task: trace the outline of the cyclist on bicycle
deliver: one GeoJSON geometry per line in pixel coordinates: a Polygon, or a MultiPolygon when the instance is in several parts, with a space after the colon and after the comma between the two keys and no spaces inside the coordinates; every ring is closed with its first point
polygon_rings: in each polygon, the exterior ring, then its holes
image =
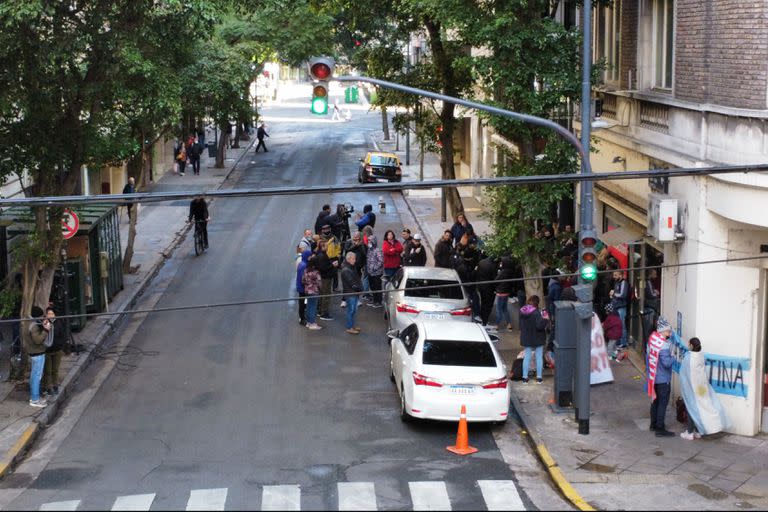
{"type": "Polygon", "coordinates": [[[208,249],[208,240],[207,225],[209,218],[208,206],[203,196],[196,196],[190,203],[188,222],[192,222],[193,217],[197,225],[197,228],[202,230],[202,237],[205,249],[208,249]]]}

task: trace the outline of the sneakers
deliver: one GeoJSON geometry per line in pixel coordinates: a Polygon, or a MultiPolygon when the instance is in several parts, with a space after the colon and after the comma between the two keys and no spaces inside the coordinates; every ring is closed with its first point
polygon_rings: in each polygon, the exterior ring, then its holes
{"type": "Polygon", "coordinates": [[[179,173],[181,176],[185,176],[185,172],[181,172],[179,173]]]}
{"type": "Polygon", "coordinates": [[[373,308],[380,308],[384,306],[381,303],[369,302],[367,305],[373,308]]]}
{"type": "Polygon", "coordinates": [[[537,378],[536,380],[536,384],[542,384],[543,380],[541,378],[537,378]]]}
{"type": "Polygon", "coordinates": [[[527,385],[529,383],[529,379],[527,378],[523,378],[522,381],[523,384],[527,385]]]}
{"type": "Polygon", "coordinates": [[[47,406],[47,402],[45,399],[41,398],[38,400],[30,400],[29,403],[30,406],[38,408],[43,408],[47,406]]]}
{"type": "Polygon", "coordinates": [[[329,321],[333,320],[333,317],[319,314],[318,313],[317,318],[325,321],[329,321]]]}
{"type": "Polygon", "coordinates": [[[346,308],[347,305],[345,300],[342,300],[341,304],[340,305],[341,308],[346,308]]]}
{"type": "Polygon", "coordinates": [[[307,328],[311,330],[319,330],[323,328],[316,323],[311,323],[313,324],[307,324],[307,328]]]}
{"type": "Polygon", "coordinates": [[[359,334],[360,331],[356,330],[353,328],[348,328],[350,329],[346,329],[345,332],[356,335],[359,334]]]}
{"type": "Polygon", "coordinates": [[[665,429],[661,430],[657,430],[655,434],[656,437],[674,437],[675,435],[674,433],[665,429]]]}
{"type": "Polygon", "coordinates": [[[508,323],[507,328],[508,331],[513,331],[514,329],[513,325],[510,323],[508,323]]]}
{"type": "Polygon", "coordinates": [[[695,438],[694,434],[691,432],[683,431],[685,432],[681,432],[680,436],[682,439],[689,440],[694,440],[695,438]]]}
{"type": "Polygon", "coordinates": [[[702,436],[701,435],[699,432],[693,432],[693,435],[694,439],[701,439],[702,436]]]}
{"type": "Polygon", "coordinates": [[[300,319],[299,324],[303,326],[307,326],[307,322],[303,319],[300,319]]]}

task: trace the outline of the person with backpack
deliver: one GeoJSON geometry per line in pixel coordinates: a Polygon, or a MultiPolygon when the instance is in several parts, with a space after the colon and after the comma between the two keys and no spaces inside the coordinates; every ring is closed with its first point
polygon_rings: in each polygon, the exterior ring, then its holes
{"type": "Polygon", "coordinates": [[[178,171],[181,176],[185,176],[185,168],[187,160],[187,154],[185,145],[183,141],[179,141],[174,150],[174,160],[178,167],[178,171]]]}

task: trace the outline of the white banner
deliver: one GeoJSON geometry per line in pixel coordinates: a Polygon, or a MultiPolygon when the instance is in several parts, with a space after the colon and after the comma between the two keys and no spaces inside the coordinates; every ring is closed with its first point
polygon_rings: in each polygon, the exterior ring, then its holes
{"type": "Polygon", "coordinates": [[[614,379],[605,343],[603,330],[601,323],[597,314],[593,313],[591,335],[591,366],[590,385],[600,384],[613,381],[614,379]]]}

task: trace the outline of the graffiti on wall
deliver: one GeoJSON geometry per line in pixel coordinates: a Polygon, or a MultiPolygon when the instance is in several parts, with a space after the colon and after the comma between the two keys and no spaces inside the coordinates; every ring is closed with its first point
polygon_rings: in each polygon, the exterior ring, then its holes
{"type": "MultiPolygon", "coordinates": [[[[751,368],[751,362],[749,358],[734,357],[708,353],[705,352],[705,362],[710,384],[717,393],[746,398],[748,394],[747,373],[751,368]]],[[[679,374],[680,365],[685,354],[688,350],[687,346],[677,333],[673,332],[670,338],[670,348],[672,355],[675,359],[673,370],[679,374]]]]}

